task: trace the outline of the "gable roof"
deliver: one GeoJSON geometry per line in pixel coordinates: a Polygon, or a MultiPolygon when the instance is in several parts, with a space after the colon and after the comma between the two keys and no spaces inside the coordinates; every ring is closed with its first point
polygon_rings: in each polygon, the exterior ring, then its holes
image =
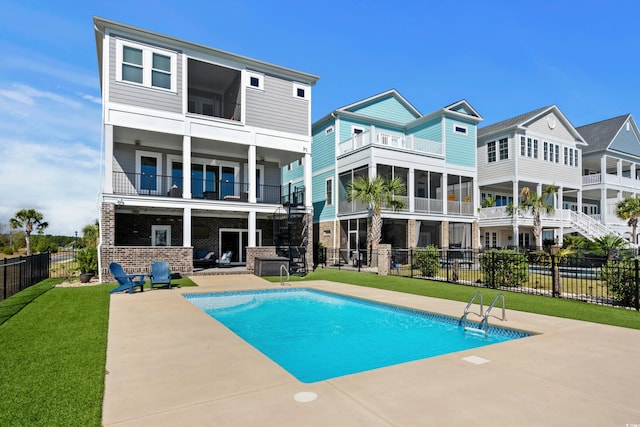
{"type": "Polygon", "coordinates": [[[583,148],[583,152],[590,152],[606,150],[613,140],[629,117],[631,114],[625,114],[620,116],[586,125],[576,128],[588,144],[588,147],[583,148]]]}
{"type": "Polygon", "coordinates": [[[583,137],[560,110],[555,104],[553,105],[547,106],[513,117],[482,128],[478,130],[478,138],[489,135],[501,132],[505,132],[513,129],[525,127],[534,122],[548,113],[553,112],[558,116],[578,143],[582,145],[587,145],[583,137]]]}
{"type": "Polygon", "coordinates": [[[422,114],[405,98],[395,89],[391,89],[356,102],[347,105],[336,109],[336,111],[345,112],[351,112],[368,105],[378,102],[383,99],[393,97],[409,111],[416,118],[421,116],[422,114]]]}
{"type": "Polygon", "coordinates": [[[457,113],[462,114],[473,117],[483,121],[483,117],[471,106],[471,104],[464,99],[462,99],[447,106],[443,107],[443,110],[457,113]]]}
{"type": "Polygon", "coordinates": [[[553,107],[553,105],[548,106],[544,107],[522,114],[484,127],[478,130],[478,137],[510,129],[518,126],[529,121],[534,118],[553,107]]]}

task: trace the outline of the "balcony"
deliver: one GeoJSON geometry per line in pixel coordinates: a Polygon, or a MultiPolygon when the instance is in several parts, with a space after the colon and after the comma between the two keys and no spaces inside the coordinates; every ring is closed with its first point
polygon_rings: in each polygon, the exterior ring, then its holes
{"type": "Polygon", "coordinates": [[[241,121],[241,104],[239,103],[241,91],[241,75],[240,71],[192,59],[188,59],[188,112],[190,113],[236,121],[241,121]]]}
{"type": "MultiPolygon", "coordinates": [[[[113,172],[113,189],[114,195],[138,196],[146,196],[182,198],[181,178],[175,178],[171,176],[145,174],[125,172],[113,172]]],[[[199,180],[192,182],[192,199],[200,199],[231,202],[248,202],[248,183],[228,180],[199,180]]],[[[285,196],[280,185],[260,185],[256,186],[256,203],[273,204],[281,204],[285,196]]],[[[303,199],[303,194],[295,194],[303,199]]]]}
{"type": "Polygon", "coordinates": [[[610,185],[620,186],[635,189],[640,189],[640,180],[635,179],[622,175],[596,173],[598,174],[582,175],[582,185],[586,187],[586,186],[603,184],[610,185]]]}
{"type": "Polygon", "coordinates": [[[413,135],[407,135],[385,131],[381,131],[373,130],[354,135],[350,138],[339,143],[339,155],[343,155],[367,146],[374,146],[384,148],[391,148],[404,150],[420,154],[424,154],[440,158],[444,158],[442,143],[416,137],[413,135]]]}

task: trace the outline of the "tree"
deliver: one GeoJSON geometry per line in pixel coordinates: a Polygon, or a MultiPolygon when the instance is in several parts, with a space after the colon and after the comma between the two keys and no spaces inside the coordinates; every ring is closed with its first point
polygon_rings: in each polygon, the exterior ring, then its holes
{"type": "Polygon", "coordinates": [[[48,226],[48,223],[43,221],[43,215],[34,209],[24,209],[17,212],[10,220],[10,225],[12,229],[15,229],[24,227],[26,246],[27,255],[31,255],[30,237],[35,228],[39,233],[48,226]]]}
{"type": "Polygon", "coordinates": [[[616,207],[616,215],[621,219],[627,221],[627,223],[632,229],[632,243],[637,245],[637,232],[638,218],[640,218],[640,198],[636,196],[626,196],[625,198],[617,202],[616,207]]]}
{"type": "Polygon", "coordinates": [[[547,186],[542,192],[541,194],[534,193],[527,187],[523,187],[520,193],[521,200],[518,208],[526,212],[531,211],[533,218],[533,233],[537,248],[542,248],[542,232],[541,213],[551,213],[555,210],[553,204],[548,203],[549,198],[554,195],[556,191],[554,186],[547,186]]]}
{"type": "Polygon", "coordinates": [[[93,224],[88,224],[83,227],[82,231],[83,235],[83,242],[85,246],[97,246],[99,234],[99,224],[97,219],[93,224]]]}
{"type": "Polygon", "coordinates": [[[350,202],[355,201],[359,201],[367,205],[371,213],[371,226],[368,227],[367,234],[368,245],[375,249],[380,242],[382,234],[382,220],[381,213],[382,207],[389,207],[394,210],[400,209],[405,206],[405,201],[394,196],[406,195],[406,185],[397,177],[387,180],[380,176],[376,176],[371,179],[365,176],[358,176],[347,186],[347,200],[350,202]]]}

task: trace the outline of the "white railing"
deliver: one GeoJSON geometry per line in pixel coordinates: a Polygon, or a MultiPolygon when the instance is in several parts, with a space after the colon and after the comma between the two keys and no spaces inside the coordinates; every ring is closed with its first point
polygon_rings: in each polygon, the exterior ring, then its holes
{"type": "Polygon", "coordinates": [[[425,139],[415,137],[414,135],[407,135],[386,131],[374,131],[374,133],[367,131],[353,136],[339,143],[339,155],[343,155],[363,147],[370,145],[375,145],[381,147],[389,147],[417,152],[439,157],[443,157],[443,148],[442,143],[425,139]]]}
{"type": "Polygon", "coordinates": [[[587,175],[582,176],[582,185],[588,185],[597,184],[601,183],[601,174],[597,173],[599,174],[595,174],[587,175]]]}
{"type": "Polygon", "coordinates": [[[604,183],[605,184],[618,185],[637,189],[640,188],[640,180],[629,177],[613,174],[603,173],[596,173],[598,174],[586,175],[582,175],[582,185],[595,185],[604,183]]]}
{"type": "Polygon", "coordinates": [[[435,213],[442,213],[443,209],[443,201],[439,199],[434,199],[418,197],[414,197],[414,209],[416,212],[435,213]]]}

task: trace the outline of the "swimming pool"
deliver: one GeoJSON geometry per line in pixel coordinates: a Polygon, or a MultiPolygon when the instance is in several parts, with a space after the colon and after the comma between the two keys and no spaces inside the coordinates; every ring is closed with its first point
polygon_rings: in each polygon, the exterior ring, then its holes
{"type": "Polygon", "coordinates": [[[523,332],[500,328],[490,327],[488,336],[466,333],[458,324],[458,319],[309,289],[289,289],[193,294],[183,294],[189,301],[220,322],[282,367],[302,382],[309,383],[406,362],[507,341],[529,336],[523,332]]]}

